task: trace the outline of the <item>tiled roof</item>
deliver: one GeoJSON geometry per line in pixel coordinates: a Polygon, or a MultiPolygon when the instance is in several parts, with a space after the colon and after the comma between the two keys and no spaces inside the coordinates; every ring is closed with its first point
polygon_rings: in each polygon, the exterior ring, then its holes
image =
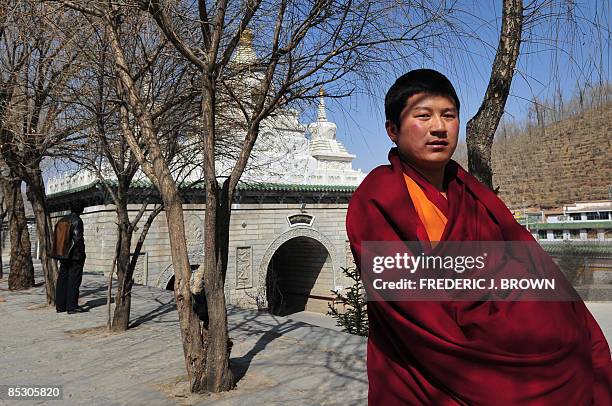
{"type": "Polygon", "coordinates": [[[315,192],[340,192],[351,193],[355,191],[357,187],[355,186],[333,185],[311,185],[289,184],[258,183],[260,184],[239,184],[237,188],[239,190],[246,190],[277,191],[292,191],[315,192]]]}
{"type": "MultiPolygon", "coordinates": [[[[257,191],[280,192],[318,192],[341,193],[351,193],[355,191],[358,186],[332,185],[311,185],[289,184],[259,183],[239,183],[237,187],[237,191],[257,191]]],[[[52,198],[72,194],[98,186],[103,187],[98,179],[86,185],[50,194],[46,197],[52,198]]],[[[198,190],[205,190],[204,183],[193,184],[193,182],[185,183],[179,185],[179,189],[186,189],[190,188],[198,190]]],[[[151,187],[151,182],[147,180],[141,180],[137,181],[132,181],[131,188],[144,188],[151,187]]],[[[116,186],[118,181],[109,179],[108,183],[112,186],[116,186]]]]}
{"type": "Polygon", "coordinates": [[[560,254],[569,253],[579,255],[585,255],[603,257],[607,258],[612,257],[612,242],[595,241],[589,242],[573,242],[569,243],[558,241],[560,242],[545,242],[539,241],[543,249],[550,254],[560,254]]]}
{"type": "MultiPolygon", "coordinates": [[[[96,185],[100,183],[98,179],[88,184],[68,189],[53,193],[47,194],[47,198],[53,198],[67,195],[75,193],[95,187],[96,185]]],[[[114,182],[110,182],[111,184],[114,182]]]]}

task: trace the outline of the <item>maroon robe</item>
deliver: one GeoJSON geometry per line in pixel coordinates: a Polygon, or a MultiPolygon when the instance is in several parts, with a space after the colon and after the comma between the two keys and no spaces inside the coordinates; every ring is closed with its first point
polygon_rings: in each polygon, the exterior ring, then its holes
{"type": "MultiPolygon", "coordinates": [[[[504,301],[455,302],[449,301],[372,301],[368,302],[369,330],[367,361],[370,405],[612,405],[612,365],[609,346],[600,328],[582,300],[562,302],[504,301]]],[[[363,241],[418,241],[427,238],[403,179],[404,172],[412,177],[424,190],[426,195],[449,219],[441,241],[533,241],[531,234],[518,224],[508,209],[498,197],[453,161],[448,164],[444,175],[448,201],[411,167],[400,160],[395,148],[388,154],[391,165],[381,166],[372,171],[353,194],[347,215],[347,231],[356,263],[359,268],[363,241]]],[[[372,279],[361,270],[364,281],[372,279]]],[[[550,260],[542,250],[543,261],[550,260]]]]}

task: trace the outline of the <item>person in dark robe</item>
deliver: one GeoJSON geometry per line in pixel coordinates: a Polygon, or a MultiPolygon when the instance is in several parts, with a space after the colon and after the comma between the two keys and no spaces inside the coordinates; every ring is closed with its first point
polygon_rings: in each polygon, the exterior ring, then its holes
{"type": "MultiPolygon", "coordinates": [[[[416,301],[368,300],[369,330],[367,360],[369,405],[612,405],[612,365],[609,346],[600,328],[580,298],[562,301],[490,300],[466,301],[416,301]]],[[[390,88],[385,98],[386,132],[396,146],[389,153],[390,165],[376,167],[363,181],[351,197],[346,222],[347,232],[355,261],[367,286],[375,275],[361,262],[366,242],[418,241],[432,244],[459,241],[517,241],[529,244],[535,242],[530,233],[518,223],[497,195],[450,159],[457,145],[459,129],[459,99],[450,81],[442,73],[420,68],[401,76],[390,88]]],[[[552,264],[549,256],[542,250],[530,256],[534,262],[552,264]]]]}
{"type": "MultiPolygon", "coordinates": [[[[59,313],[66,312],[70,314],[80,313],[89,311],[78,304],[80,286],[82,281],[83,269],[86,258],[86,254],[84,236],[84,227],[83,222],[80,216],[83,212],[83,205],[78,202],[73,202],[70,207],[72,212],[61,218],[58,224],[63,223],[67,224],[68,235],[62,243],[67,246],[65,250],[67,255],[59,256],[53,255],[59,258],[59,267],[56,285],[56,311],[59,313]]],[[[54,242],[54,246],[61,245],[54,242]]],[[[58,226],[56,224],[56,235],[58,226]]]]}

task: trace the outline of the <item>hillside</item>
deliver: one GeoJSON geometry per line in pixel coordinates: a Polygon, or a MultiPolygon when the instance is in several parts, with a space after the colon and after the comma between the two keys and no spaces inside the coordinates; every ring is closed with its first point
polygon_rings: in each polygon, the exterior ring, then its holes
{"type": "Polygon", "coordinates": [[[495,186],[500,188],[500,196],[509,207],[514,208],[539,206],[543,208],[556,207],[582,200],[608,199],[608,188],[612,186],[612,103],[606,106],[587,111],[570,118],[548,125],[539,133],[519,135],[506,140],[499,140],[494,143],[492,158],[495,186]]]}

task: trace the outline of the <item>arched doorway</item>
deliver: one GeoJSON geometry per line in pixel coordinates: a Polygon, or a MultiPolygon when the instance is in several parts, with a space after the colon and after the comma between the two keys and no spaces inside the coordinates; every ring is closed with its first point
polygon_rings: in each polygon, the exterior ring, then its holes
{"type": "Polygon", "coordinates": [[[327,313],[327,304],[331,299],[331,290],[333,286],[333,269],[331,257],[325,246],[313,238],[302,236],[297,236],[283,243],[274,253],[268,265],[266,276],[266,292],[269,312],[276,315],[286,315],[306,310],[321,313],[327,313]]]}
{"type": "Polygon", "coordinates": [[[167,290],[174,291],[175,276],[172,276],[168,282],[165,288],[167,290]]]}

